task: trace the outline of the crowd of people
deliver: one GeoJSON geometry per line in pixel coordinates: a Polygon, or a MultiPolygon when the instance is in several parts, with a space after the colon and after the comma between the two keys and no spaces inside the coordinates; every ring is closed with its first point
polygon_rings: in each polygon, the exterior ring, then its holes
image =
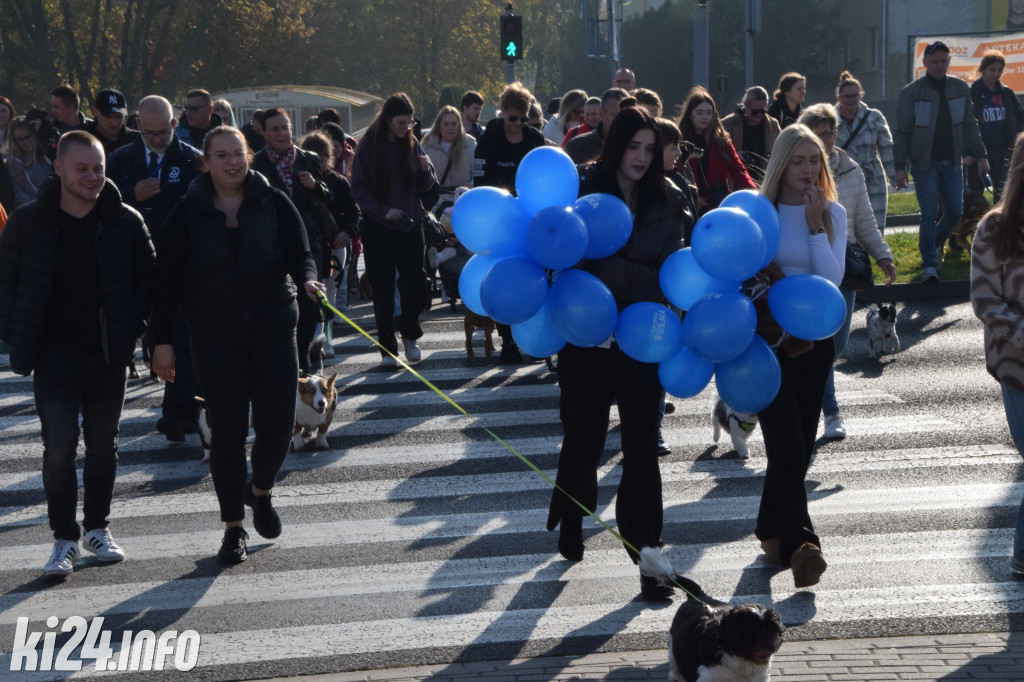
{"type": "MultiPolygon", "coordinates": [[[[124,94],[110,87],[96,93],[86,119],[78,93],[66,84],[51,91],[50,111],[18,112],[10,99],[0,96],[0,221],[10,216],[0,236],[0,338],[9,348],[12,370],[33,378],[44,443],[44,484],[55,542],[45,575],[70,576],[84,529],[84,547],[106,562],[125,558],[107,526],[117,460],[117,426],[138,338],[155,375],[167,382],[157,431],[176,443],[197,430],[200,394],[213,432],[209,463],[226,533],[217,558],[228,565],[246,560],[245,505],[252,508],[255,531],[271,539],[283,532],[271,493],[290,444],[294,380],[315,367],[318,352],[333,357],[331,317],[316,304],[320,295],[345,312],[361,253],[370,287],[382,368],[396,369],[400,342],[407,364],[421,361],[421,315],[429,306],[428,271],[466,261],[469,255],[450,234],[437,244],[423,226],[469,187],[495,186],[514,193],[518,165],[532,149],[560,146],[579,168],[581,195],[599,192],[620,197],[634,213],[632,236],[621,252],[577,265],[606,283],[620,308],[641,301],[664,301],[657,277],[663,260],[688,244],[695,222],[736,190],[757,189],[778,207],[781,231],[778,251],[764,278],[813,272],[839,286],[848,305],[845,323],[835,337],[811,343],[774,343],[782,370],[781,391],[760,416],[768,464],[755,534],[768,561],[791,569],[798,589],[816,584],[828,565],[808,512],[804,480],[823,412],[826,438],[846,437],[833,382],[833,364],[847,344],[855,293],[844,281],[848,245],[864,248],[893,284],[897,275],[891,252],[883,239],[889,185],[905,188],[911,171],[921,211],[922,280],[937,281],[943,247],[961,211],[965,168],[970,188],[990,186],[1000,203],[979,230],[976,309],[986,324],[989,367],[1000,381],[1015,442],[1024,442],[1024,410],[1018,282],[1006,262],[1021,261],[1024,108],[999,79],[1006,61],[998,51],[985,54],[973,85],[947,75],[950,48],[937,40],[923,51],[924,75],[901,90],[893,129],[881,112],[866,105],[861,83],[847,71],[839,76],[834,102],[807,104],[807,79],[796,71],[782,75],[771,98],[766,87],[752,86],[724,119],[706,89],[693,87],[675,119],[664,116],[662,99],[623,67],[599,96],[572,88],[545,109],[522,83],[512,83],[499,94],[497,116],[486,121],[484,95],[467,90],[458,106],[444,106],[423,136],[413,103],[404,93],[391,94],[359,141],[343,130],[338,112],[328,108],[298,123],[283,108],[257,112],[242,124],[227,103],[198,88],[186,93],[179,112],[160,94],[144,97],[130,114],[124,94]],[[81,528],[75,519],[75,457],[81,412],[85,439],[85,517],[81,528]],[[251,479],[244,463],[250,408],[254,432],[251,479]]],[[[570,562],[584,558],[583,509],[596,506],[597,470],[614,402],[622,428],[623,471],[615,514],[629,554],[663,543],[659,456],[671,452],[659,430],[665,399],[654,365],[632,361],[611,338],[594,349],[566,345],[557,366],[564,434],[547,528],[559,530],[557,549],[570,562]]],[[[498,324],[503,364],[525,361],[507,325],[498,324]]],[[[666,598],[672,590],[641,575],[641,594],[650,599],[666,598]]],[[[1024,573],[1023,517],[1012,566],[1024,573]]],[[[454,311],[456,290],[445,289],[454,311]]]]}

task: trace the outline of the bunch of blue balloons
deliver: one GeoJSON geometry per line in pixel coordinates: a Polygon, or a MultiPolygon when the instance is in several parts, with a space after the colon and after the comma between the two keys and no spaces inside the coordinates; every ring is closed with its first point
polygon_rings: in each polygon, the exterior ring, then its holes
{"type": "Polygon", "coordinates": [[[603,282],[589,273],[571,268],[582,260],[608,257],[623,248],[632,231],[633,216],[623,200],[607,194],[593,194],[577,199],[580,179],[571,158],[557,147],[540,147],[529,152],[521,161],[515,178],[517,197],[501,189],[486,187],[474,188],[461,197],[452,210],[452,229],[464,246],[475,254],[462,270],[459,283],[460,296],[468,309],[510,326],[517,344],[526,353],[540,358],[555,354],[568,342],[581,347],[596,346],[612,336],[619,316],[613,294],[603,282]]]}
{"type": "MultiPolygon", "coordinates": [[[[459,291],[466,308],[510,326],[518,346],[529,355],[544,357],[557,353],[567,342],[580,347],[595,347],[613,336],[623,352],[641,362],[659,363],[659,376],[666,391],[684,398],[701,393],[714,374],[719,393],[729,406],[740,412],[757,412],[768,406],[778,392],[782,372],[773,350],[756,334],[757,318],[752,301],[741,292],[741,284],[770,263],[780,242],[778,215],[771,202],[753,190],[731,193],[718,209],[709,212],[695,225],[690,247],[671,255],[662,266],[659,285],[668,300],[687,313],[683,322],[666,306],[651,302],[635,303],[619,313],[611,290],[595,276],[573,267],[582,260],[606,258],[620,250],[629,239],[634,218],[625,203],[612,195],[594,194],[578,198],[579,178],[572,160],[559,148],[541,147],[526,154],[516,173],[516,198],[504,190],[486,187],[472,189],[458,200],[451,215],[455,234],[474,255],[461,272],[459,291]]],[[[798,338],[818,341],[837,332],[845,316],[845,302],[835,285],[811,274],[780,279],[768,292],[768,304],[781,327],[798,338]]]]}

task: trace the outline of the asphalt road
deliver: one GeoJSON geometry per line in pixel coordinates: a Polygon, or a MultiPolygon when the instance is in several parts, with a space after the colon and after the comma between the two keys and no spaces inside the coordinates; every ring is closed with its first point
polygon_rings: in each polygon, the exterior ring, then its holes
{"type": "MultiPolygon", "coordinates": [[[[562,561],[555,551],[555,534],[544,531],[549,485],[479,428],[485,424],[546,472],[554,470],[560,434],[556,377],[542,363],[507,368],[483,357],[480,331],[475,332],[476,358],[466,358],[461,320],[439,305],[427,317],[420,372],[474,415],[464,418],[408,372],[380,370],[369,341],[351,332],[335,341],[341,398],[326,450],[291,453],[274,494],[286,531],[276,542],[251,535],[249,562],[226,570],[213,560],[221,536],[212,485],[197,442],[171,446],[152,428],[159,415],[161,387],[133,381],[122,420],[121,459],[110,528],[129,554],[124,563],[107,567],[83,558],[69,581],[51,585],[40,577],[51,546],[40,474],[41,447],[29,381],[0,368],[0,679],[64,679],[70,672],[10,672],[17,618],[28,617],[28,632],[47,632],[46,618],[104,616],[116,651],[125,632],[194,630],[202,641],[195,669],[146,675],[205,680],[249,679],[418,665],[663,648],[674,607],[639,602],[636,571],[615,539],[592,523],[585,524],[586,560],[575,565],[562,561]]],[[[1021,457],[1011,445],[996,384],[984,371],[981,329],[968,304],[916,299],[900,309],[901,354],[869,360],[861,310],[856,311],[848,358],[838,364],[837,390],[850,437],[840,442],[822,442],[808,479],[812,513],[830,565],[821,583],[810,591],[794,591],[790,575],[765,564],[751,533],[765,464],[759,431],[751,439],[751,460],[739,460],[728,443],[712,444],[709,417],[713,389],[677,405],[663,427],[674,454],[663,459],[665,538],[675,565],[719,598],[772,604],[782,612],[793,640],[1024,630],[1024,584],[1010,575],[1008,558],[1017,505],[1024,494],[1021,457]]],[[[601,471],[600,515],[613,524],[619,441],[613,426],[601,471]]],[[[367,303],[353,309],[358,323],[373,322],[367,303]]],[[[89,662],[79,675],[95,674],[89,662]]]]}

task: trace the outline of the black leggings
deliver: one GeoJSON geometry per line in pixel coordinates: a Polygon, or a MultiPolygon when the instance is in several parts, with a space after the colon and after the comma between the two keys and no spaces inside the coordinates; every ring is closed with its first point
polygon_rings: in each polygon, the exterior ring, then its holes
{"type": "Polygon", "coordinates": [[[298,368],[295,331],[298,315],[297,303],[241,313],[190,325],[192,356],[196,374],[205,399],[211,432],[210,467],[223,522],[244,520],[244,495],[247,482],[246,451],[245,445],[249,429],[249,406],[252,405],[252,424],[255,436],[251,452],[252,484],[259,489],[271,490],[287,454],[294,426],[298,368]]]}
{"type": "Polygon", "coordinates": [[[426,309],[427,302],[426,279],[423,265],[425,249],[423,231],[418,227],[408,232],[387,228],[367,219],[363,223],[361,236],[365,255],[365,265],[373,290],[373,306],[379,343],[391,352],[397,354],[398,348],[395,333],[394,310],[394,295],[396,284],[396,274],[401,307],[399,326],[403,339],[417,340],[423,335],[418,316],[426,309]]]}
{"type": "Polygon", "coordinates": [[[761,540],[779,537],[782,565],[788,566],[792,553],[806,541],[821,547],[821,541],[815,533],[809,515],[805,479],[814,449],[825,386],[834,358],[834,342],[832,337],[816,342],[811,350],[794,358],[779,354],[782,375],[780,389],[774,401],[758,415],[768,461],[763,491],[755,531],[756,537],[761,540]]]}

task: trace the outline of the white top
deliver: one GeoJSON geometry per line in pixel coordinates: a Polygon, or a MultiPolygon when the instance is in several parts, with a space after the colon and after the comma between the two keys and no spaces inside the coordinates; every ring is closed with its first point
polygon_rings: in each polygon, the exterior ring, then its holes
{"type": "Polygon", "coordinates": [[[560,123],[557,114],[551,117],[545,125],[543,129],[543,133],[546,138],[554,144],[560,146],[566,134],[562,132],[560,123]]]}
{"type": "Polygon", "coordinates": [[[829,243],[827,234],[810,235],[804,206],[778,205],[780,228],[780,241],[774,260],[783,270],[787,276],[797,274],[813,274],[826,278],[838,287],[844,276],[847,238],[847,222],[845,209],[837,203],[833,202],[828,205],[832,220],[833,244],[829,243]]]}

